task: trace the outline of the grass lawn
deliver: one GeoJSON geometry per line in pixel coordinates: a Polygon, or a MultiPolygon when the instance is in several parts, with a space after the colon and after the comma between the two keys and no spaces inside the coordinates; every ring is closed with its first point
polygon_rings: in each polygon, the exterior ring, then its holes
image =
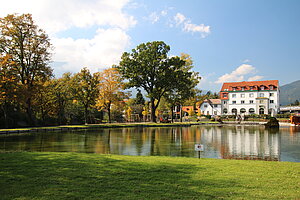
{"type": "Polygon", "coordinates": [[[18,152],[16,153],[0,153],[0,199],[116,199],[300,199],[300,163],[255,161],[224,160],[170,157],[152,157],[108,155],[73,153],[40,153],[18,152]]]}

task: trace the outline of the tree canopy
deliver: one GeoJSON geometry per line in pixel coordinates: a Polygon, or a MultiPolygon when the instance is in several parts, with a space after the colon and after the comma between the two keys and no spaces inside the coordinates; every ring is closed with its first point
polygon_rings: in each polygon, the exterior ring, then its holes
{"type": "Polygon", "coordinates": [[[21,14],[23,15],[12,14],[0,19],[0,55],[3,56],[9,55],[16,66],[16,76],[20,82],[23,92],[19,94],[25,96],[18,99],[24,99],[28,116],[31,123],[33,122],[31,105],[33,96],[37,91],[36,86],[44,82],[52,76],[52,70],[49,65],[51,58],[51,51],[52,47],[49,39],[46,33],[35,24],[32,18],[31,14],[21,14]]]}
{"type": "Polygon", "coordinates": [[[156,121],[155,114],[156,109],[158,106],[162,97],[168,92],[170,92],[178,87],[177,81],[179,81],[188,83],[192,80],[194,73],[186,69],[185,65],[185,61],[181,59],[177,56],[173,57],[168,57],[168,52],[170,51],[170,47],[162,41],[155,41],[153,42],[143,43],[139,45],[129,53],[127,52],[123,53],[118,69],[125,79],[127,79],[127,87],[130,88],[130,87],[143,88],[147,93],[150,99],[151,107],[151,119],[154,123],[156,121]]]}

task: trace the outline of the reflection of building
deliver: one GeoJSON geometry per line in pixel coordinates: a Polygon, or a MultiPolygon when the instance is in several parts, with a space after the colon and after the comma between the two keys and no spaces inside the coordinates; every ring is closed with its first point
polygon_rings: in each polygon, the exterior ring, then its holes
{"type": "Polygon", "coordinates": [[[279,89],[278,80],[270,80],[268,81],[250,81],[238,82],[224,83],[220,92],[220,96],[222,101],[222,113],[231,115],[242,114],[273,114],[278,113],[279,109],[279,89]]]}
{"type": "Polygon", "coordinates": [[[207,146],[212,146],[220,152],[220,157],[226,159],[242,159],[246,160],[250,159],[255,160],[269,160],[276,161],[280,160],[280,140],[279,133],[271,133],[267,130],[262,129],[262,130],[256,128],[246,127],[241,126],[239,127],[234,127],[230,128],[225,131],[218,127],[206,129],[202,137],[207,146]]]}

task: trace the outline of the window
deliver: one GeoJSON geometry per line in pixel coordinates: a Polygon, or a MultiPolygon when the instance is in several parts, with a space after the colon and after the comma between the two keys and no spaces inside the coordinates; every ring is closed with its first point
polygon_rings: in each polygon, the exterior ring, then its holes
{"type": "Polygon", "coordinates": [[[255,88],[252,86],[250,86],[250,90],[253,90],[255,88]]]}
{"type": "Polygon", "coordinates": [[[233,91],[236,91],[236,87],[233,87],[233,91]]]}
{"type": "Polygon", "coordinates": [[[250,93],[249,96],[250,97],[254,97],[254,93],[250,93]]]}
{"type": "Polygon", "coordinates": [[[204,106],[204,108],[207,108],[208,107],[206,103],[204,106]]]}
{"type": "Polygon", "coordinates": [[[270,97],[273,97],[274,95],[274,93],[270,93],[270,97]]]}
{"type": "Polygon", "coordinates": [[[224,108],[223,111],[224,114],[227,114],[228,111],[227,108],[224,108]]]}
{"type": "Polygon", "coordinates": [[[262,104],[264,103],[264,100],[260,100],[259,103],[262,104]]]}
{"type": "Polygon", "coordinates": [[[217,115],[217,111],[214,111],[214,115],[217,115]]]}
{"type": "Polygon", "coordinates": [[[236,104],[236,101],[232,101],[232,104],[236,104]]]}
{"type": "Polygon", "coordinates": [[[260,108],[259,111],[260,116],[262,114],[264,114],[264,108],[260,108]]]}
{"type": "Polygon", "coordinates": [[[273,104],[274,102],[274,100],[270,100],[270,104],[273,104]]]}
{"type": "Polygon", "coordinates": [[[273,90],[274,88],[275,87],[271,85],[270,88],[270,90],[273,90]]]}
{"type": "Polygon", "coordinates": [[[243,92],[245,89],[245,87],[240,88],[242,89],[243,92]]]}
{"type": "Polygon", "coordinates": [[[214,107],[218,107],[218,105],[214,105],[214,107]]]}
{"type": "Polygon", "coordinates": [[[246,102],[243,100],[242,99],[241,104],[244,104],[246,102]]]}
{"type": "Polygon", "coordinates": [[[227,104],[227,101],[223,101],[223,104],[227,104]]]}
{"type": "Polygon", "coordinates": [[[249,103],[252,104],[255,102],[252,100],[250,100],[249,103]]]}
{"type": "Polygon", "coordinates": [[[223,98],[227,98],[227,94],[225,92],[223,95],[223,98]]]}
{"type": "Polygon", "coordinates": [[[237,109],[235,108],[232,109],[232,114],[237,115],[237,109]]]}
{"type": "Polygon", "coordinates": [[[236,98],[236,94],[232,94],[232,98],[236,98]]]}
{"type": "Polygon", "coordinates": [[[263,86],[261,86],[260,89],[263,90],[266,88],[263,86]]]}
{"type": "Polygon", "coordinates": [[[240,111],[240,113],[245,113],[246,111],[246,109],[245,108],[241,108],[240,111]]]}
{"type": "Polygon", "coordinates": [[[259,93],[259,97],[264,97],[264,93],[259,93]]]}
{"type": "Polygon", "coordinates": [[[254,114],[255,112],[254,108],[250,108],[249,111],[250,114],[254,114]]]}
{"type": "Polygon", "coordinates": [[[245,94],[242,94],[240,95],[242,99],[243,98],[245,97],[245,94]]]}

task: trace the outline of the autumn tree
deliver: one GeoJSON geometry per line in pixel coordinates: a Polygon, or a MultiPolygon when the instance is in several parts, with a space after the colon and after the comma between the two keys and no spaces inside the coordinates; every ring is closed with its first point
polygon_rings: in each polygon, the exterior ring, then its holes
{"type": "Polygon", "coordinates": [[[123,77],[128,80],[127,87],[129,88],[134,87],[139,88],[143,88],[147,93],[147,94],[150,99],[151,109],[151,118],[152,122],[156,122],[155,112],[159,104],[161,99],[165,93],[173,90],[177,84],[177,81],[180,80],[191,79],[192,73],[188,71],[184,70],[184,66],[185,62],[177,56],[173,57],[168,57],[168,52],[170,51],[170,47],[161,41],[155,41],[153,42],[143,43],[139,45],[129,53],[125,51],[122,56],[120,64],[118,68],[123,77]]]}
{"type": "Polygon", "coordinates": [[[99,82],[98,87],[99,90],[98,95],[96,102],[96,106],[98,110],[106,109],[108,113],[108,118],[109,124],[111,121],[111,108],[113,103],[117,107],[122,101],[125,96],[125,93],[123,92],[124,86],[121,75],[115,67],[113,67],[104,70],[98,74],[99,78],[99,82]]]}
{"type": "Polygon", "coordinates": [[[9,105],[11,102],[16,100],[17,94],[17,88],[18,80],[16,74],[15,76],[16,71],[15,67],[16,67],[15,63],[11,60],[11,56],[7,55],[6,56],[0,57],[0,103],[1,109],[3,113],[4,123],[4,127],[7,128],[8,126],[8,113],[7,109],[9,105]]]}
{"type": "Polygon", "coordinates": [[[32,111],[32,98],[37,90],[36,89],[37,84],[45,81],[52,76],[52,70],[49,66],[51,58],[51,44],[47,34],[34,23],[31,14],[21,14],[23,15],[12,14],[0,19],[0,55],[10,55],[12,60],[16,66],[17,77],[20,81],[23,92],[27,115],[28,115],[29,121],[32,125],[33,120],[32,111]]]}
{"type": "Polygon", "coordinates": [[[85,123],[88,123],[88,112],[91,107],[96,104],[96,98],[98,97],[99,91],[98,86],[99,82],[99,78],[97,73],[91,74],[89,70],[87,68],[83,68],[79,73],[75,74],[73,78],[72,79],[72,93],[74,97],[74,99],[82,104],[84,108],[84,115],[85,123]]]}

